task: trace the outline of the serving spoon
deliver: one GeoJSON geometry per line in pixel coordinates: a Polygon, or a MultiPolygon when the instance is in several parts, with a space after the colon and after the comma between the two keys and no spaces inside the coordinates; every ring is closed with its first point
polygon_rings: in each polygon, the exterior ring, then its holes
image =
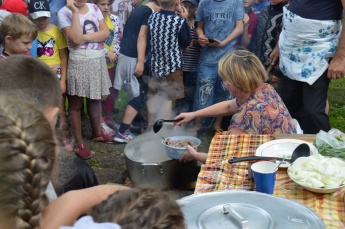
{"type": "Polygon", "coordinates": [[[153,131],[156,133],[161,129],[165,121],[166,122],[178,122],[184,119],[182,118],[175,120],[169,120],[159,119],[154,123],[153,127],[153,131]]]}
{"type": "MultiPolygon", "coordinates": [[[[302,143],[295,148],[291,156],[291,159],[285,159],[287,162],[292,163],[298,158],[301,157],[306,157],[310,156],[310,148],[308,144],[304,143],[302,143]]],[[[273,157],[257,156],[250,156],[246,157],[238,157],[240,158],[234,157],[228,161],[230,164],[243,161],[262,160],[271,160],[275,159],[280,160],[285,160],[284,159],[284,158],[273,157]]]]}

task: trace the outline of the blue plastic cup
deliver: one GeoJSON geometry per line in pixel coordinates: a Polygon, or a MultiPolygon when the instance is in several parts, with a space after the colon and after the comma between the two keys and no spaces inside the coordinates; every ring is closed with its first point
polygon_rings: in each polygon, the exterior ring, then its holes
{"type": "Polygon", "coordinates": [[[276,177],[276,173],[278,169],[277,164],[274,163],[270,161],[261,161],[255,163],[251,165],[251,169],[253,173],[255,183],[256,187],[256,191],[269,194],[273,194],[276,177]]]}

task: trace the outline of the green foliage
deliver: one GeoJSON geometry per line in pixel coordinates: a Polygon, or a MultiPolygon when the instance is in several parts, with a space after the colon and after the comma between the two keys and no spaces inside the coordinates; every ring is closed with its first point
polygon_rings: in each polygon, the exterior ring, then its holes
{"type": "Polygon", "coordinates": [[[102,163],[103,162],[101,162],[98,160],[91,159],[93,160],[89,160],[88,163],[91,167],[102,168],[104,167],[102,163]]]}
{"type": "Polygon", "coordinates": [[[345,78],[344,78],[337,80],[330,83],[328,94],[329,106],[330,106],[329,115],[331,126],[333,128],[334,128],[338,129],[345,133],[345,82],[345,78]]]}

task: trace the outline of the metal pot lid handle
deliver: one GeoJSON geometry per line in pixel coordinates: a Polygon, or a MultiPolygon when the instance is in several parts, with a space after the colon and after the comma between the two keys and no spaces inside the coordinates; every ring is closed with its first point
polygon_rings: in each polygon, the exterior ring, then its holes
{"type": "Polygon", "coordinates": [[[224,214],[228,214],[231,213],[231,214],[237,221],[241,226],[242,229],[249,229],[248,225],[249,223],[247,219],[245,218],[234,209],[231,205],[232,204],[225,204],[224,206],[223,204],[223,209],[222,213],[224,214]]]}

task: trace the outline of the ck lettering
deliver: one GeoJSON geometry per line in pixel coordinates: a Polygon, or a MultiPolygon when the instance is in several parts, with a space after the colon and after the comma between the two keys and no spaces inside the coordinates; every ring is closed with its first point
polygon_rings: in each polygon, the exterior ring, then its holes
{"type": "Polygon", "coordinates": [[[35,2],[34,4],[34,8],[37,10],[42,10],[47,8],[44,6],[44,2],[42,1],[38,1],[40,2],[35,2]]]}

